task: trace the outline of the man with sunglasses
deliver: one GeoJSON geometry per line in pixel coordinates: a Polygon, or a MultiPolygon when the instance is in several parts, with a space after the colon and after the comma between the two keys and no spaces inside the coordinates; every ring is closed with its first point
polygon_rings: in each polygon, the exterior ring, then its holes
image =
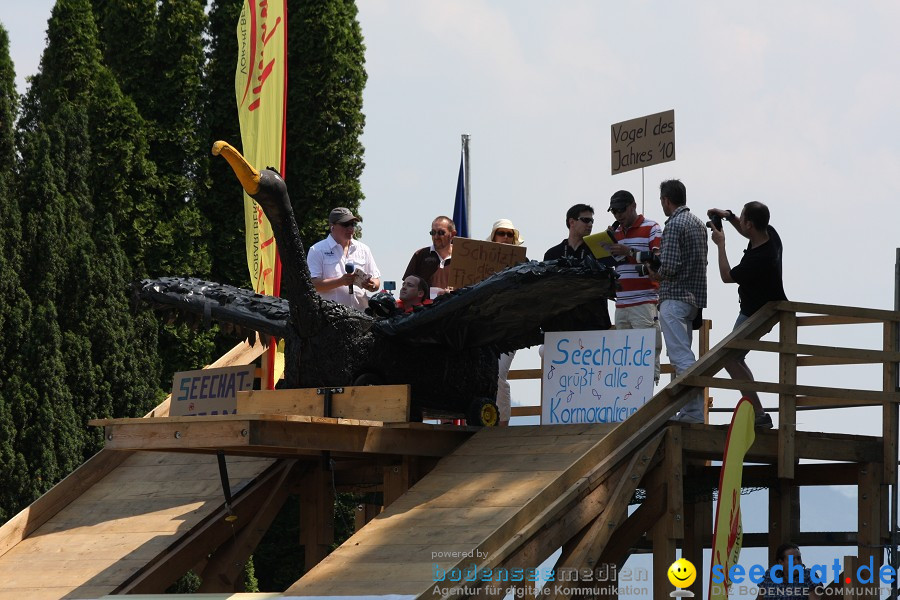
{"type": "Polygon", "coordinates": [[[432,295],[449,290],[449,267],[451,262],[452,248],[452,240],[456,233],[455,223],[448,216],[438,216],[432,223],[429,233],[432,240],[432,245],[419,249],[414,253],[404,274],[404,280],[412,274],[425,280],[431,289],[432,295]]]}
{"type": "Polygon", "coordinates": [[[636,202],[632,194],[625,190],[619,190],[611,196],[609,210],[619,225],[614,232],[614,237],[619,243],[610,246],[609,251],[618,259],[617,270],[621,289],[616,293],[615,329],[654,329],[656,333],[656,357],[654,375],[654,380],[658,382],[660,371],[660,356],[662,344],[657,308],[659,297],[659,284],[648,276],[639,272],[635,253],[659,252],[662,237],[661,228],[656,222],[646,218],[637,212],[636,202]]]}
{"type": "MultiPolygon", "coordinates": [[[[576,204],[569,209],[566,214],[566,223],[568,230],[568,236],[559,244],[552,247],[545,252],[543,259],[547,261],[568,257],[579,259],[583,259],[588,256],[593,256],[584,239],[592,231],[594,220],[594,211],[591,206],[584,204],[576,204]]],[[[589,306],[579,307],[570,312],[578,313],[582,322],[586,321],[590,324],[584,329],[601,330],[608,330],[611,325],[606,301],[597,302],[589,306]]],[[[598,261],[611,268],[615,268],[615,259],[608,258],[598,261]]],[[[558,317],[561,323],[569,320],[567,313],[558,317]]],[[[551,328],[544,331],[555,330],[555,327],[551,328]]]]}
{"type": "Polygon", "coordinates": [[[362,220],[345,207],[333,208],[329,215],[329,234],[327,238],[313,245],[308,252],[308,263],[313,283],[320,296],[358,310],[363,311],[368,307],[368,297],[365,291],[376,292],[380,285],[380,273],[370,249],[367,245],[353,238],[356,226],[362,220]]]}

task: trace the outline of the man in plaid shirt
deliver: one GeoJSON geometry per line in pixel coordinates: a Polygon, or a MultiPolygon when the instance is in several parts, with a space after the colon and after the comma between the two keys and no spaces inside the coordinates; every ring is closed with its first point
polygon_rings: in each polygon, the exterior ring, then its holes
{"type": "Polygon", "coordinates": [[[777,547],[775,563],[767,572],[758,585],[759,590],[758,598],[773,598],[781,600],[818,600],[822,598],[823,588],[812,582],[810,569],[803,565],[799,548],[795,543],[787,542],[777,547]]]}
{"type": "MultiPolygon", "coordinates": [[[[651,277],[660,282],[659,299],[659,318],[668,356],[678,377],[696,361],[691,345],[694,319],[699,319],[701,309],[707,305],[707,234],[704,222],[691,212],[686,205],[686,187],[678,180],[665,180],[660,185],[660,199],[664,214],[668,217],[663,231],[660,255],[661,266],[658,271],[650,271],[651,277]]],[[[672,420],[689,423],[705,423],[703,397],[699,388],[684,407],[672,420]]]]}

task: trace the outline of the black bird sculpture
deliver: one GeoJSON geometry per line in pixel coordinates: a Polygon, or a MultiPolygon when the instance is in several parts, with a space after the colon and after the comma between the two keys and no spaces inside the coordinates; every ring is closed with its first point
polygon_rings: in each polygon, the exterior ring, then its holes
{"type": "Polygon", "coordinates": [[[264,296],[238,287],[190,278],[162,277],[136,283],[136,296],[159,311],[177,313],[178,318],[207,326],[214,321],[244,337],[255,339],[254,332],[285,340],[285,378],[280,387],[324,387],[371,384],[411,384],[413,419],[421,419],[424,413],[436,415],[465,415],[470,425],[496,425],[498,418],[496,403],[498,355],[502,353],[541,343],[544,330],[577,330],[585,328],[591,308],[602,307],[615,293],[615,273],[593,260],[530,261],[501,271],[478,284],[438,297],[434,303],[409,313],[378,319],[320,297],[314,287],[285,183],[274,169],[258,171],[233,147],[222,141],[214,143],[213,154],[225,157],[246,192],[261,206],[272,226],[282,261],[282,298],[264,296]],[[583,306],[586,320],[578,317],[583,306]]]}

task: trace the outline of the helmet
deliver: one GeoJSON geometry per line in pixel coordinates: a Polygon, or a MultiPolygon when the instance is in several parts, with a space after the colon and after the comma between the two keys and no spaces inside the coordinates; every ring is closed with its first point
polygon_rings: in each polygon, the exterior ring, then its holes
{"type": "Polygon", "coordinates": [[[396,304],[395,298],[387,291],[381,291],[374,294],[369,298],[368,307],[365,312],[372,317],[384,319],[394,316],[398,310],[396,304]]]}

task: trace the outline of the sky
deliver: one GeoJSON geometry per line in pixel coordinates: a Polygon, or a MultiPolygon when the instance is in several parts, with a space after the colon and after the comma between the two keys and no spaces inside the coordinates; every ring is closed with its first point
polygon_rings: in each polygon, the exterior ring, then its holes
{"type": "MultiPolygon", "coordinates": [[[[624,2],[508,0],[359,0],[359,19],[365,40],[368,81],[365,92],[363,239],[371,248],[385,280],[399,280],[413,251],[430,243],[427,233],[434,216],[452,213],[462,133],[471,135],[471,237],[486,238],[495,219],[510,218],[522,232],[531,259],[565,238],[566,208],[581,201],[595,207],[598,225],[613,221],[606,209],[613,191],[630,189],[648,218],[665,221],[658,199],[658,182],[675,177],[686,183],[688,206],[702,217],[711,206],[739,211],[744,203],[758,199],[768,205],[784,244],[784,287],[790,300],[889,309],[894,305],[897,238],[891,232],[898,216],[900,148],[900,39],[896,35],[900,4],[894,1],[841,2],[836,0],[749,3],[636,1],[624,2]],[[618,122],[671,109],[675,110],[677,160],[614,176],[610,174],[610,125],[618,122]]],[[[20,92],[25,90],[24,76],[36,72],[52,1],[11,2],[0,19],[9,32],[20,92]]],[[[880,410],[854,409],[798,413],[798,429],[880,435],[880,410]]],[[[713,321],[713,343],[730,333],[738,308],[736,287],[719,281],[715,245],[709,242],[709,306],[703,315],[713,321]]],[[[802,368],[798,383],[880,390],[880,367],[802,368]]],[[[800,332],[800,343],[880,348],[880,328],[839,326],[800,332]]],[[[751,353],[747,361],[760,380],[777,381],[777,361],[751,353]]],[[[539,392],[536,382],[513,382],[513,404],[537,404],[539,392]]],[[[728,257],[736,265],[744,245],[733,230],[726,229],[728,257]]],[[[539,367],[536,351],[519,351],[513,369],[539,367]]],[[[715,391],[714,406],[734,406],[738,392],[715,391]]],[[[777,397],[763,395],[764,406],[777,406],[777,397]]],[[[727,423],[728,415],[713,414],[712,423],[727,423]]]]}

